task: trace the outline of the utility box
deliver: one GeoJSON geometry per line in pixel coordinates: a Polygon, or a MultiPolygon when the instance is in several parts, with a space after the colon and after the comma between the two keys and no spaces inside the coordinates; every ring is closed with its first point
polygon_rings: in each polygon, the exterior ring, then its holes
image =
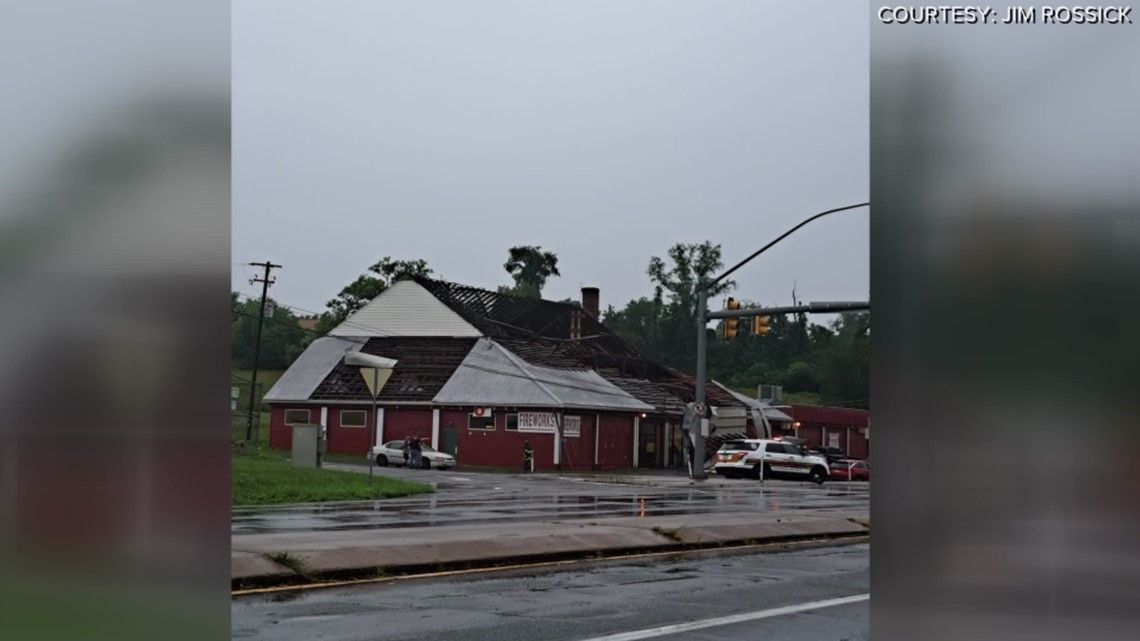
{"type": "Polygon", "coordinates": [[[315,468],[321,466],[322,454],[327,451],[327,432],[324,425],[307,423],[305,424],[293,424],[292,429],[292,462],[294,466],[315,468]]]}

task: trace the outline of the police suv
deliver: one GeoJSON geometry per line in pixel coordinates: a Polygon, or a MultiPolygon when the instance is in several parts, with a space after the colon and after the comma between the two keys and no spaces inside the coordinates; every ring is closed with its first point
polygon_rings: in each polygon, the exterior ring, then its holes
{"type": "Polygon", "coordinates": [[[727,478],[749,477],[758,479],[763,478],[785,478],[804,479],[821,484],[830,477],[830,469],[824,457],[806,453],[794,444],[777,440],[759,439],[727,440],[717,452],[713,470],[718,474],[727,478]]]}

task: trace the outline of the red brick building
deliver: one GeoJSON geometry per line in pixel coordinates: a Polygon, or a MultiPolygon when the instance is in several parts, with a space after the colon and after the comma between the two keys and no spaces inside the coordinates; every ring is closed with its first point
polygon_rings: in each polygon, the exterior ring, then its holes
{"type": "MultiPolygon", "coordinates": [[[[693,394],[693,378],[648,360],[598,321],[598,289],[584,287],[582,305],[511,296],[428,278],[404,278],[307,348],[265,395],[271,409],[270,444],[276,448],[290,448],[292,423],[319,423],[327,427],[329,452],[365,454],[373,445],[414,435],[424,437],[437,449],[454,453],[462,465],[513,467],[520,465],[524,440],[533,445],[536,469],[612,469],[679,465],[682,413],[693,394]],[[344,354],[356,351],[394,359],[398,362],[377,398],[377,410],[358,370],[344,363],[344,354]]],[[[726,425],[751,427],[744,406],[720,388],[709,384],[705,396],[726,425]]]]}

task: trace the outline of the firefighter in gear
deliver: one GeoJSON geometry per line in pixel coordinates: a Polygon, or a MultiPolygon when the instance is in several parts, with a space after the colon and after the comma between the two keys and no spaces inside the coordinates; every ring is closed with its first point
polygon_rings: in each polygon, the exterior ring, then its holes
{"type": "Polygon", "coordinates": [[[523,471],[529,473],[534,471],[534,451],[528,440],[524,441],[523,456],[523,471]]]}

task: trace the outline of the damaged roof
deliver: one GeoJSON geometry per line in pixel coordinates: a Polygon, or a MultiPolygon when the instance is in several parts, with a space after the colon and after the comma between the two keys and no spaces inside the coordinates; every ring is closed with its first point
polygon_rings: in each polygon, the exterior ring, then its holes
{"type": "Polygon", "coordinates": [[[488,405],[522,407],[528,406],[631,411],[638,412],[653,411],[654,407],[640,401],[605,379],[594,370],[582,368],[550,368],[529,363],[494,341],[484,338],[477,342],[449,380],[434,398],[435,403],[454,405],[488,405]]]}
{"type": "MultiPolygon", "coordinates": [[[[343,363],[346,351],[361,351],[398,360],[393,373],[377,399],[382,402],[409,402],[520,406],[533,405],[617,409],[679,415],[694,397],[694,378],[648,359],[577,304],[522,297],[421,277],[406,277],[386,291],[387,303],[378,298],[329,334],[313,342],[266,395],[267,401],[341,400],[346,401],[372,400],[358,370],[343,363]],[[447,332],[438,336],[423,335],[432,332],[447,332]],[[449,320],[436,317],[453,313],[449,320]]],[[[740,401],[711,383],[706,389],[706,400],[713,405],[742,406],[740,401]]]]}
{"type": "MultiPolygon", "coordinates": [[[[468,322],[530,364],[554,368],[588,368],[598,372],[611,383],[662,413],[683,414],[684,403],[694,400],[695,378],[651,361],[576,304],[521,297],[423,277],[412,278],[468,322]]],[[[706,401],[727,406],[743,406],[737,399],[710,383],[706,387],[706,401]]]]}
{"type": "Polygon", "coordinates": [[[289,367],[262,398],[267,402],[302,401],[308,400],[321,383],[339,364],[343,365],[343,358],[345,353],[359,350],[363,345],[364,341],[328,336],[316,338],[289,367]]]}
{"type": "MultiPolygon", "coordinates": [[[[474,338],[386,337],[373,337],[359,350],[365,353],[396,359],[397,365],[378,397],[378,401],[430,402],[448,381],[476,342],[474,338]]],[[[342,352],[339,362],[335,364],[311,394],[312,400],[372,400],[358,368],[345,364],[342,352]]]]}

